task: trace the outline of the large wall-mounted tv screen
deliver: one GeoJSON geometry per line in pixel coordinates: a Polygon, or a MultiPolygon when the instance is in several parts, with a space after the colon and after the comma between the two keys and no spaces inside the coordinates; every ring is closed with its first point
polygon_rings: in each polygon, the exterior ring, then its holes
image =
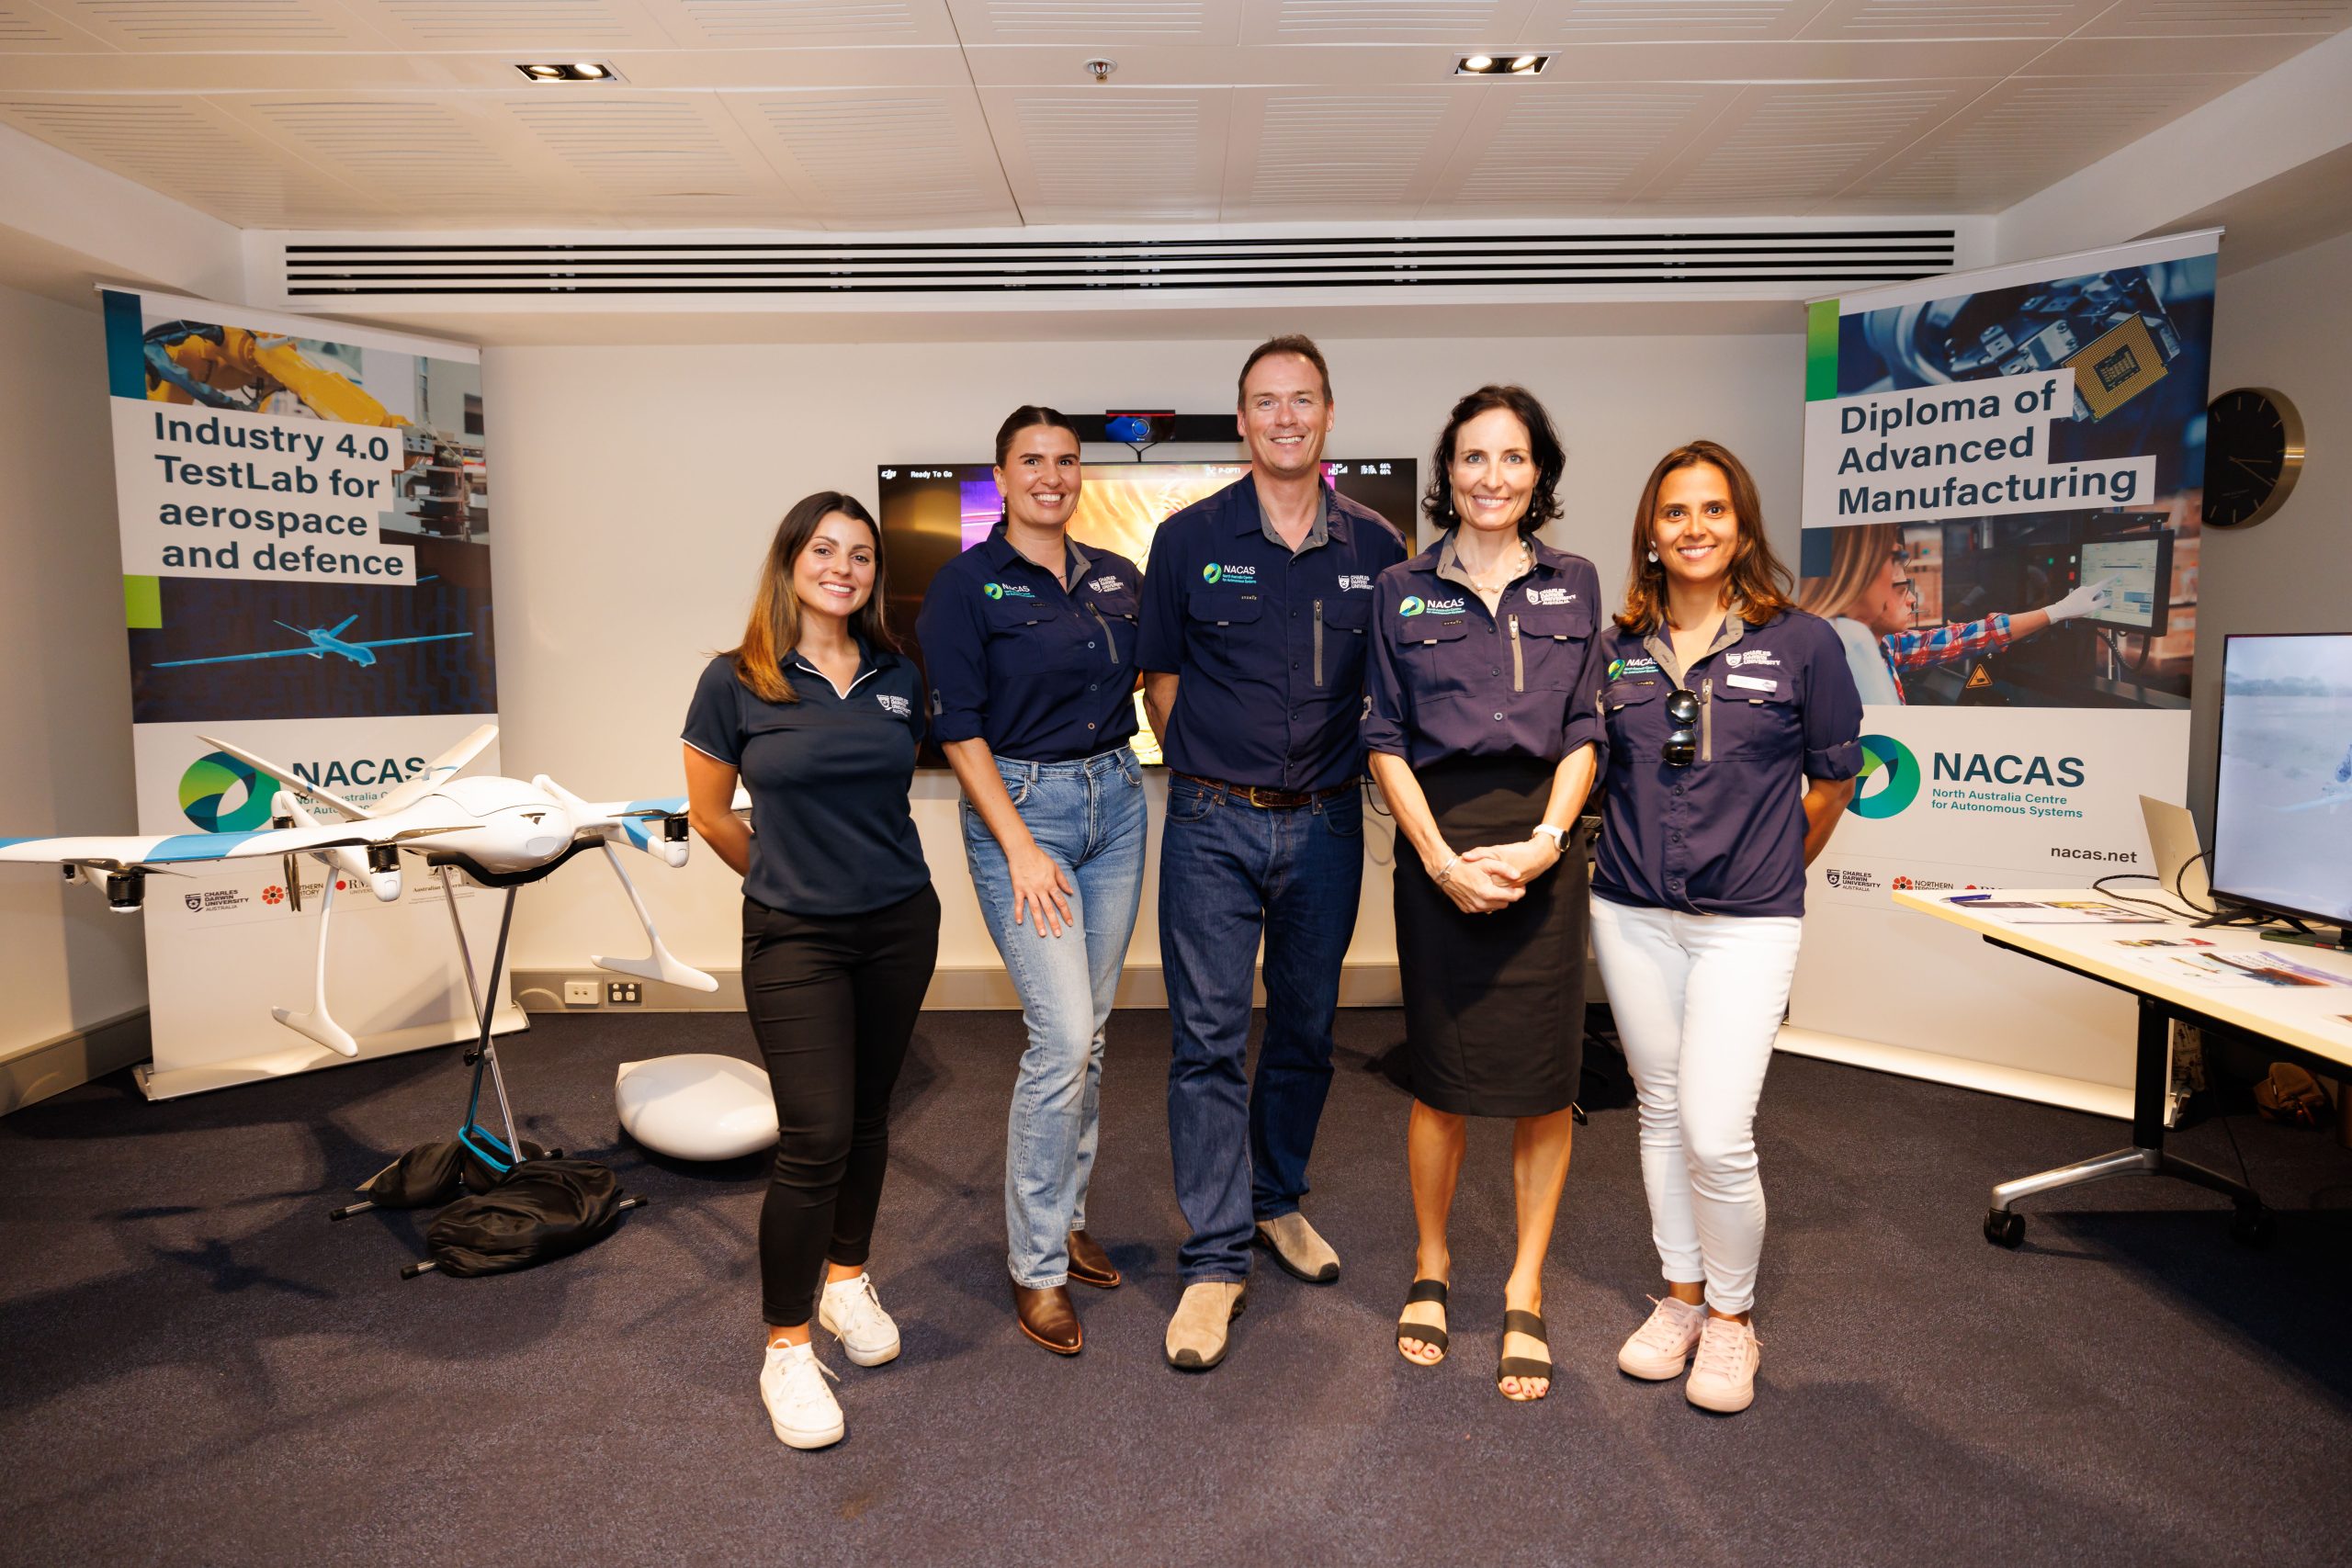
{"type": "MultiPolygon", "coordinates": [[[[890,571],[887,612],[893,629],[912,647],[917,615],[933,574],[952,557],[986,539],[1000,516],[1001,503],[988,463],[892,465],[877,468],[879,512],[890,571]]],[[[1104,546],[1148,568],[1151,536],[1161,520],[1246,476],[1249,465],[1236,462],[1156,462],[1086,463],[1070,533],[1080,543],[1104,546]]],[[[1326,476],[1340,493],[1383,514],[1412,541],[1418,511],[1417,464],[1410,458],[1328,461],[1326,476]]],[[[1159,746],[1144,720],[1138,694],[1136,752],[1147,762],[1159,761],[1159,746]]],[[[925,744],[924,765],[944,765],[935,745],[925,744]]]]}

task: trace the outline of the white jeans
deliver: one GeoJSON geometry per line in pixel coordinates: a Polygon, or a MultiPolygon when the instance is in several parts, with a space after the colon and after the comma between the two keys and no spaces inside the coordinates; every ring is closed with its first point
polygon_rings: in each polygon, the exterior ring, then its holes
{"type": "Polygon", "coordinates": [[[1620,905],[1596,896],[1591,901],[1591,933],[1612,1014],[1638,1091],[1641,1167],[1664,1277],[1670,1282],[1705,1282],[1707,1303],[1719,1312],[1736,1315],[1751,1309],[1767,1215],[1753,1135],[1756,1108],[1788,996],[1802,932],[1799,918],[1707,916],[1620,905]]]}

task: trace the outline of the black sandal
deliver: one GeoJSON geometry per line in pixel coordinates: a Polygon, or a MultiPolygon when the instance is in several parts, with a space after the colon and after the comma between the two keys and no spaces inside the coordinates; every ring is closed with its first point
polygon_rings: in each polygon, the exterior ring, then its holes
{"type": "MultiPolygon", "coordinates": [[[[1498,1393],[1503,1379],[1515,1378],[1522,1380],[1542,1379],[1548,1384],[1554,1374],[1554,1365],[1547,1356],[1541,1359],[1521,1356],[1499,1355],[1497,1376],[1498,1393]]],[[[1504,1324],[1505,1341],[1514,1332],[1535,1339],[1548,1349],[1548,1334],[1541,1314],[1520,1310],[1506,1310],[1504,1324]]],[[[1515,1403],[1532,1403],[1545,1395],[1534,1394],[1515,1397],[1506,1393],[1504,1396],[1515,1403]]]]}
{"type": "MultiPolygon", "coordinates": [[[[1397,1327],[1400,1355],[1416,1366],[1434,1366],[1442,1360],[1449,1346],[1449,1337],[1444,1327],[1406,1319],[1400,1316],[1397,1327]],[[1435,1361],[1422,1360],[1403,1352],[1403,1341],[1408,1337],[1434,1348],[1440,1354],[1435,1361]]],[[[1422,1302],[1434,1302],[1443,1307],[1448,1303],[1448,1281],[1430,1279],[1414,1280],[1408,1291],[1407,1306],[1422,1302]]]]}

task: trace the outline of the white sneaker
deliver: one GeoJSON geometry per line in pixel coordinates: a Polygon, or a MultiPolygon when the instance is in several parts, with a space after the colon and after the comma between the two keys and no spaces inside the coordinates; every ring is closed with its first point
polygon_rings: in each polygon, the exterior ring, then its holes
{"type": "Polygon", "coordinates": [[[842,1414],[825,1380],[836,1376],[817,1359],[812,1344],[774,1344],[768,1348],[760,1382],[761,1394],[779,1440],[797,1450],[817,1450],[840,1441],[846,1430],[842,1414]]]}
{"type": "Polygon", "coordinates": [[[817,1315],[820,1325],[837,1337],[850,1360],[862,1367],[876,1367],[895,1359],[900,1352],[900,1338],[894,1322],[880,1305],[870,1276],[863,1272],[854,1279],[827,1284],[821,1292],[817,1315]]]}
{"type": "Polygon", "coordinates": [[[1706,1315],[1704,1308],[1670,1297],[1654,1299],[1654,1312],[1623,1345],[1617,1359],[1620,1370],[1633,1376],[1652,1381],[1664,1381],[1681,1375],[1691,1353],[1700,1341],[1706,1315]]]}
{"type": "Polygon", "coordinates": [[[1760,1364],[1760,1348],[1751,1327],[1730,1319],[1710,1316],[1704,1325],[1692,1371],[1686,1383],[1686,1398],[1696,1406],[1724,1415],[1747,1409],[1754,1397],[1754,1380],[1760,1364]]]}

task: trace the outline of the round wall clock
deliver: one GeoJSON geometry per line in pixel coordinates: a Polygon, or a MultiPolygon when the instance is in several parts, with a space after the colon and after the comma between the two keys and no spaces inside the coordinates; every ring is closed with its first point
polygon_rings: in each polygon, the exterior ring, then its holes
{"type": "Polygon", "coordinates": [[[2208,525],[2228,528],[2257,524],[2275,513],[2291,492],[2304,460],[2304,429],[2298,411],[2283,393],[2265,388],[2239,388],[2221,394],[2211,402],[2208,412],[2202,520],[2208,525]]]}

